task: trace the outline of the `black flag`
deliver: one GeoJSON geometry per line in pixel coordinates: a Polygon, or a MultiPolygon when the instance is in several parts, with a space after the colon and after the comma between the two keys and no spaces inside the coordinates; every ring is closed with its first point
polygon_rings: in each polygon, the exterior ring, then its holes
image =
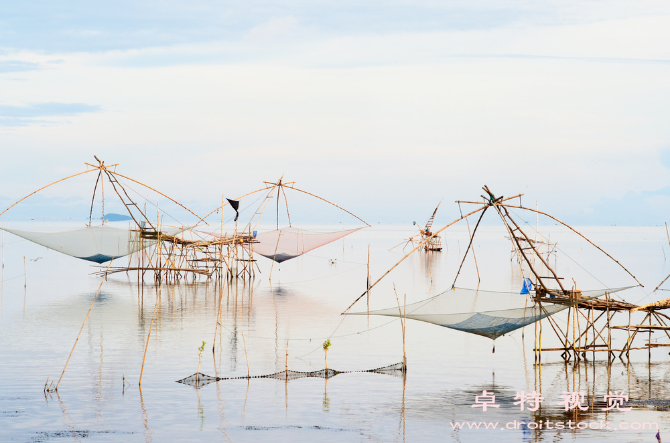
{"type": "Polygon", "coordinates": [[[236,214],[234,221],[236,222],[238,218],[239,214],[238,210],[239,206],[239,201],[228,199],[227,199],[233,209],[235,210],[236,214]]]}

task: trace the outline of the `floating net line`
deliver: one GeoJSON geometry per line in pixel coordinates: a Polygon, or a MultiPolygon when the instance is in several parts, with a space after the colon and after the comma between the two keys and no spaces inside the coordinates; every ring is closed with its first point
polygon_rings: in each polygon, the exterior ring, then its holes
{"type": "MultiPolygon", "coordinates": [[[[157,243],[157,236],[154,232],[154,238],[140,238],[140,230],[133,230],[117,228],[106,226],[92,226],[68,231],[52,232],[38,232],[4,228],[4,230],[32,242],[64,254],[81,259],[98,263],[104,263],[112,259],[129,255],[157,243]]],[[[167,227],[160,230],[164,235],[174,236],[187,228],[171,228],[167,227]]]]}
{"type": "Polygon", "coordinates": [[[406,366],[401,362],[395,364],[369,370],[349,371],[339,371],[332,369],[323,369],[315,371],[300,371],[286,370],[265,375],[229,377],[213,377],[199,372],[178,381],[177,382],[198,388],[214,382],[225,380],[274,379],[288,381],[305,378],[318,378],[329,379],[339,374],[348,373],[374,373],[385,374],[399,377],[406,372],[406,366]]]}
{"type": "Polygon", "coordinates": [[[346,236],[355,232],[363,228],[333,232],[323,233],[289,227],[265,233],[258,234],[253,245],[242,245],[248,249],[253,248],[253,252],[273,260],[278,263],[294,258],[346,236]]]}
{"type": "Polygon", "coordinates": [[[572,301],[558,297],[543,299],[541,305],[535,304],[532,298],[532,293],[528,296],[517,293],[500,292],[455,288],[443,292],[431,298],[402,307],[396,307],[379,310],[348,313],[344,315],[379,315],[395,317],[403,317],[435,324],[441,326],[494,339],[547,317],[571,306],[577,301],[582,301],[631,288],[627,287],[586,291],[581,291],[581,297],[572,301]]]}

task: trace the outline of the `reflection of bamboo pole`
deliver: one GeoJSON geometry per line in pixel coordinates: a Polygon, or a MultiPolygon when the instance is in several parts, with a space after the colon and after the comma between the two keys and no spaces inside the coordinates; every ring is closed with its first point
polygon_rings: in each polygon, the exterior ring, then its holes
{"type": "Polygon", "coordinates": [[[406,362],[407,364],[406,355],[406,345],[405,340],[406,336],[405,331],[406,307],[406,293],[405,296],[405,310],[401,311],[399,300],[395,286],[395,284],[393,284],[395,294],[398,306],[400,317],[401,327],[402,331],[403,349],[403,368],[406,368],[406,362]]]}
{"type": "Polygon", "coordinates": [[[162,285],[159,284],[159,288],[157,296],[154,310],[150,327],[148,334],[144,352],[142,364],[141,371],[138,384],[141,386],[141,383],[143,374],[143,370],[149,343],[151,332],[153,328],[154,321],[161,296],[162,285]]]}
{"type": "Polygon", "coordinates": [[[271,268],[270,272],[269,279],[271,282],[271,278],[273,267],[276,257],[278,246],[280,239],[281,235],[281,231],[279,231],[278,238],[275,250],[273,257],[273,262],[272,260],[271,268]]]}
{"type": "Polygon", "coordinates": [[[368,322],[369,320],[369,293],[368,291],[370,287],[370,245],[368,245],[367,269],[366,290],[367,298],[367,302],[368,322]]]}
{"type": "MultiPolygon", "coordinates": [[[[219,323],[221,318],[223,281],[222,282],[223,275],[222,271],[223,265],[223,243],[220,244],[219,261],[219,306],[215,331],[213,342],[213,355],[215,352],[215,347],[219,323]]],[[[223,238],[223,203],[222,204],[221,215],[221,238],[223,238]]],[[[222,203],[224,200],[224,196],[222,193],[222,203]]]]}
{"type": "Polygon", "coordinates": [[[245,338],[243,333],[244,332],[240,331],[243,339],[243,343],[245,352],[246,361],[247,365],[248,377],[250,377],[249,363],[248,359],[248,355],[247,351],[245,338]]]}
{"type": "Polygon", "coordinates": [[[222,300],[223,293],[222,291],[223,287],[223,283],[220,279],[219,286],[219,307],[218,311],[214,337],[213,344],[213,353],[215,353],[215,347],[218,329],[218,326],[221,320],[222,300]]]}
{"type": "MultiPolygon", "coordinates": [[[[87,314],[81,327],[72,349],[67,360],[58,382],[55,389],[57,392],[60,383],[63,377],[65,371],[69,363],[71,357],[85,325],[88,318],[95,302],[106,279],[107,278],[103,278],[97,291],[87,314]]],[[[108,271],[114,259],[111,259],[107,268],[108,271]]]]}

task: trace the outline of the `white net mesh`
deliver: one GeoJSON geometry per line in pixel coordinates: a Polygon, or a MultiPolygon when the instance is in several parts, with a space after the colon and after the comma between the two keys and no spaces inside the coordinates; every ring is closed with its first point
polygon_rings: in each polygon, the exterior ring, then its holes
{"type": "Polygon", "coordinates": [[[247,249],[253,248],[253,252],[271,259],[279,263],[294,258],[312,250],[344,237],[363,228],[334,232],[324,233],[316,232],[295,228],[283,228],[278,230],[260,234],[256,236],[257,243],[253,243],[251,246],[245,245],[247,249]]]}
{"type": "MultiPolygon", "coordinates": [[[[406,305],[406,318],[422,321],[494,339],[567,308],[569,304],[546,302],[539,306],[534,304],[530,296],[512,293],[453,288],[426,300],[406,305]]],[[[630,288],[622,288],[582,291],[580,300],[594,298],[630,288]]],[[[403,306],[371,311],[368,314],[399,317],[404,315],[403,306]]],[[[367,311],[350,313],[346,315],[368,315],[367,311]]]]}
{"type": "MultiPolygon", "coordinates": [[[[70,256],[98,263],[103,263],[112,259],[125,256],[157,243],[157,239],[140,238],[140,230],[121,229],[105,226],[94,226],[69,231],[53,232],[43,232],[25,231],[14,229],[3,229],[6,231],[30,241],[70,256]]],[[[161,232],[167,235],[175,235],[185,228],[162,228],[161,232]]]]}

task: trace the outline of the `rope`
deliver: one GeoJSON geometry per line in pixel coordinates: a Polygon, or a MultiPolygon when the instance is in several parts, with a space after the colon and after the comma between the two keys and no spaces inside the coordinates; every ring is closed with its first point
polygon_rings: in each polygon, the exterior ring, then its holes
{"type": "MultiPolygon", "coordinates": [[[[556,249],[562,253],[566,257],[601,284],[604,288],[608,286],[600,280],[575,260],[568,254],[564,251],[556,244],[556,249]]],[[[509,210],[513,213],[519,218],[529,227],[534,231],[541,237],[548,242],[550,240],[541,233],[533,228],[532,225],[521,216],[510,208],[509,210]]],[[[650,296],[653,294],[653,291],[649,293],[644,293],[643,297],[635,302],[638,303],[643,300],[651,300],[650,296]]],[[[617,298],[621,301],[625,301],[618,293],[614,293],[610,295],[617,298]]],[[[638,287],[638,290],[643,290],[642,288],[638,287]]]]}

